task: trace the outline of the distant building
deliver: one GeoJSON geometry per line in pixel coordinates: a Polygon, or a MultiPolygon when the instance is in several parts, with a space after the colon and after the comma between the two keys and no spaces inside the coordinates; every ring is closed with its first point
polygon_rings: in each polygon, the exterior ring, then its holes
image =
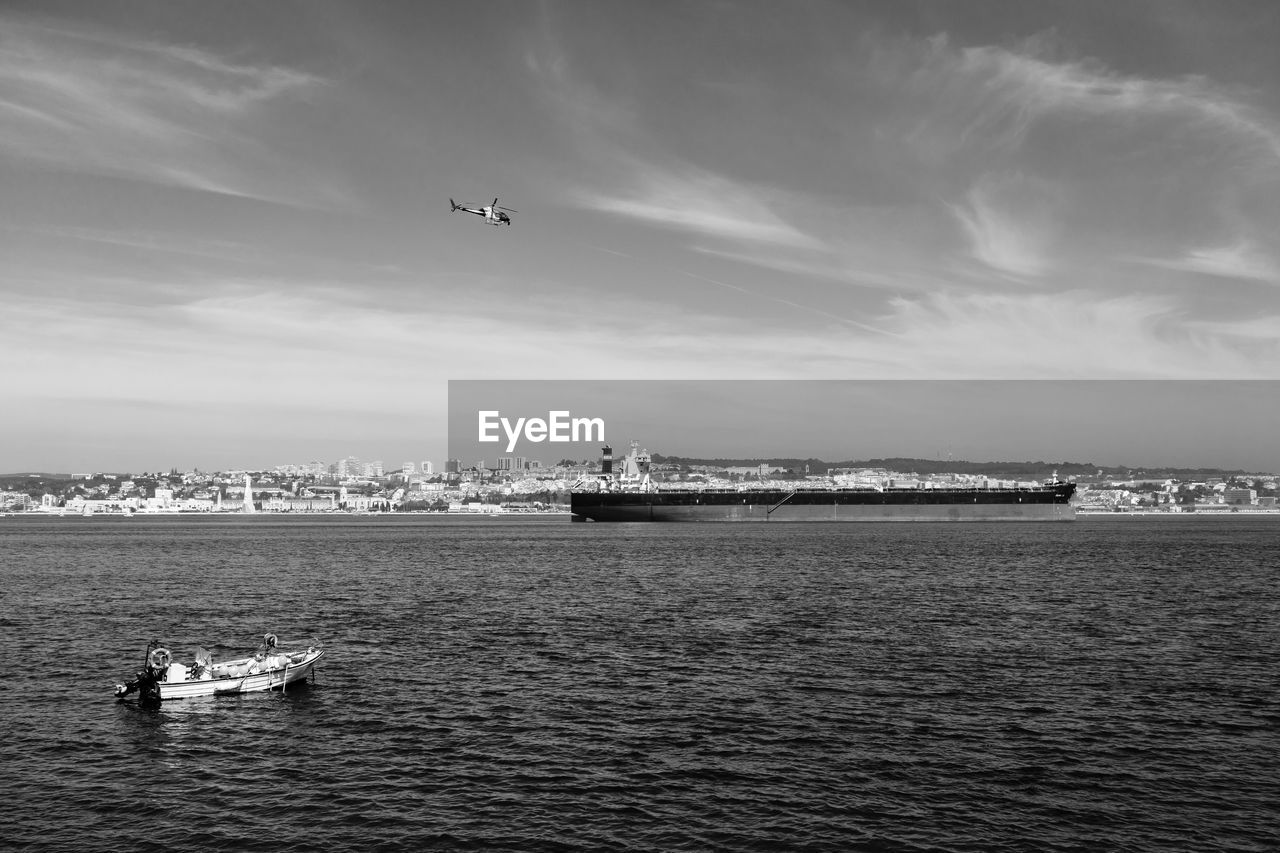
{"type": "Polygon", "coordinates": [[[27,494],[20,492],[0,491],[0,510],[7,511],[26,511],[34,503],[27,494]]]}
{"type": "Polygon", "coordinates": [[[339,478],[350,478],[358,476],[362,471],[360,460],[357,457],[351,456],[338,460],[336,473],[339,478]]]}
{"type": "Polygon", "coordinates": [[[264,502],[264,510],[271,512],[332,512],[337,510],[337,500],[335,494],[324,494],[305,497],[273,497],[264,502]]]}
{"type": "Polygon", "coordinates": [[[1229,505],[1256,505],[1258,501],[1257,491],[1250,489],[1232,488],[1228,488],[1223,491],[1223,503],[1229,505]]]}
{"type": "Polygon", "coordinates": [[[785,472],[788,469],[778,466],[773,466],[766,464],[762,464],[755,466],[733,466],[725,468],[725,472],[731,475],[746,476],[752,476],[763,479],[773,474],[785,472]]]}

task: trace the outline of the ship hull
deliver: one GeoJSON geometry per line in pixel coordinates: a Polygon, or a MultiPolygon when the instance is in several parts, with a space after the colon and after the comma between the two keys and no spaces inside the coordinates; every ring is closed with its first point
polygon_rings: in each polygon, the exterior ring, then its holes
{"type": "Polygon", "coordinates": [[[571,505],[574,521],[655,522],[1058,522],[1075,520],[1074,506],[1069,502],[1075,488],[1070,484],[1038,488],[991,490],[913,490],[801,492],[771,491],[745,492],[659,492],[655,493],[587,492],[571,494],[571,505]]]}

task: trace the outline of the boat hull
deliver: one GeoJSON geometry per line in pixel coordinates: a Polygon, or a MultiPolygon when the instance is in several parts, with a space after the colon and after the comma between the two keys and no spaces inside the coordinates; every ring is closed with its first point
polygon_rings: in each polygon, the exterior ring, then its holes
{"type": "Polygon", "coordinates": [[[822,491],[673,492],[584,492],[571,494],[571,508],[575,521],[654,522],[1011,522],[1074,521],[1076,512],[1070,500],[1075,488],[1070,483],[1053,486],[1017,489],[926,489],[822,491]]]}
{"type": "Polygon", "coordinates": [[[318,649],[306,653],[297,663],[292,662],[280,667],[265,669],[259,672],[242,675],[227,675],[205,679],[184,680],[175,682],[161,681],[157,684],[160,700],[184,699],[204,696],[227,695],[285,689],[288,685],[305,679],[313,670],[316,663],[324,656],[324,650],[318,649]]]}

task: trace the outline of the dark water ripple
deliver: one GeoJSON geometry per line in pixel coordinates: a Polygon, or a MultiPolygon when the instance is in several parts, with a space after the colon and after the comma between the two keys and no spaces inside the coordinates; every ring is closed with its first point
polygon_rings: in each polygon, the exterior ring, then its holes
{"type": "Polygon", "coordinates": [[[390,519],[6,519],[0,522],[0,659],[7,696],[0,708],[0,839],[16,850],[1020,850],[1271,850],[1280,848],[1280,707],[1276,692],[1280,589],[1274,556],[1280,525],[1270,519],[1082,521],[1074,525],[623,526],[390,519]],[[185,658],[196,644],[227,652],[253,645],[267,630],[289,638],[321,637],[331,652],[313,683],[289,693],[190,700],[147,711],[111,700],[111,685],[136,669],[147,641],[157,636],[185,658]]]}

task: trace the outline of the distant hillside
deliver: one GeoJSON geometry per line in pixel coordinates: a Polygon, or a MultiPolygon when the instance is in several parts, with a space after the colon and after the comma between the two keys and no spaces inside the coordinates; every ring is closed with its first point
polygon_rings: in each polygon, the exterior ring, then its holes
{"type": "Polygon", "coordinates": [[[1181,481],[1193,481],[1244,475],[1257,472],[1195,468],[1156,467],[1140,468],[1100,466],[1090,462],[1002,461],[973,462],[961,460],[942,460],[898,457],[828,462],[817,458],[759,458],[745,459],[666,456],[656,453],[651,456],[655,463],[688,466],[734,467],[776,466],[800,473],[807,469],[812,474],[823,474],[830,468],[881,468],[902,472],[984,475],[1006,479],[1042,479],[1050,476],[1056,471],[1060,478],[1088,479],[1098,477],[1117,480],[1138,479],[1173,479],[1181,481]]]}
{"type": "Polygon", "coordinates": [[[16,473],[10,473],[0,474],[0,481],[7,481],[13,479],[27,479],[31,478],[42,479],[55,479],[59,480],[72,479],[74,475],[62,473],[36,472],[18,472],[16,473]]]}

